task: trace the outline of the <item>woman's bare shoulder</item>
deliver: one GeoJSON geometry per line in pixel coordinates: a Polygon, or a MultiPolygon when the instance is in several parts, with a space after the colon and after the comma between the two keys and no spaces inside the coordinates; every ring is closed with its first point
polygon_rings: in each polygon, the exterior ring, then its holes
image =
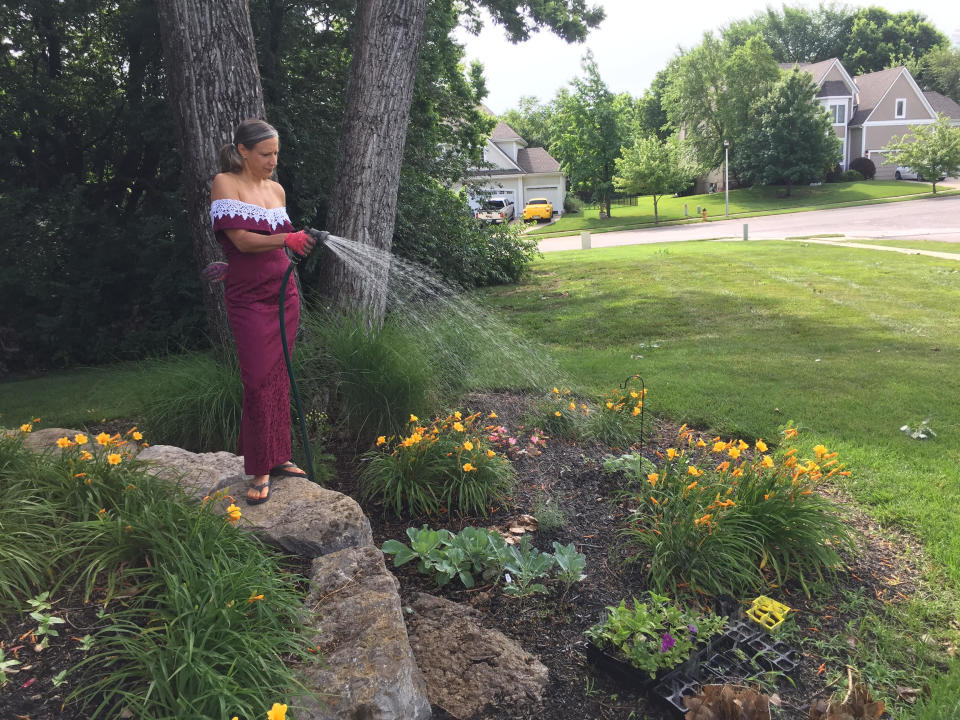
{"type": "Polygon", "coordinates": [[[282,186],[278,182],[270,180],[270,182],[272,191],[274,192],[276,197],[279,201],[279,206],[285,206],[285,192],[282,186]]]}
{"type": "Polygon", "coordinates": [[[236,178],[235,174],[227,172],[216,174],[211,187],[211,201],[222,199],[240,199],[239,184],[236,178]]]}

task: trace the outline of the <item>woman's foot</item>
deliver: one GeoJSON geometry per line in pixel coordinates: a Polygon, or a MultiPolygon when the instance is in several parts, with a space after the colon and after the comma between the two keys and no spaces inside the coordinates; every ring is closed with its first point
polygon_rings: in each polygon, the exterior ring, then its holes
{"type": "Polygon", "coordinates": [[[271,477],[291,477],[308,478],[307,474],[300,468],[291,461],[288,461],[271,469],[270,474],[271,477]]]}
{"type": "Polygon", "coordinates": [[[270,475],[261,475],[254,477],[246,495],[246,500],[248,505],[257,505],[266,502],[270,496],[270,475]]]}

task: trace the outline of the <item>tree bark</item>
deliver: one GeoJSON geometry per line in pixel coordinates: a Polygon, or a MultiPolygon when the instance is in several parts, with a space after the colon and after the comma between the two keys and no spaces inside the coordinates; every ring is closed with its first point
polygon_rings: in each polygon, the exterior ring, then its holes
{"type": "MultiPolygon", "coordinates": [[[[234,127],[246,118],[264,118],[263,96],[247,0],[157,0],[157,10],[164,52],[164,61],[170,100],[174,115],[194,254],[198,272],[210,262],[222,259],[222,252],[213,235],[209,212],[209,193],[212,179],[218,171],[217,154],[221,145],[231,140],[234,127]]],[[[202,282],[204,303],[211,342],[221,356],[232,348],[232,338],[226,314],[222,285],[202,282]]]]}
{"type": "MultiPolygon", "coordinates": [[[[341,131],[334,185],[325,228],[335,235],[354,240],[388,253],[392,245],[401,168],[427,7],[426,0],[358,0],[353,30],[354,38],[343,125],[341,131]]],[[[372,323],[379,324],[385,311],[385,273],[346,265],[327,251],[321,288],[336,307],[361,309],[372,323]]]]}

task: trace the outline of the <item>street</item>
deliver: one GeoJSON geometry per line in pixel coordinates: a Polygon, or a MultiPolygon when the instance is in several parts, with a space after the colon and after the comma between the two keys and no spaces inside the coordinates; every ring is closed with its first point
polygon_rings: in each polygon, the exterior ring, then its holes
{"type": "MultiPolygon", "coordinates": [[[[864,239],[913,239],[960,243],[960,196],[950,196],[909,201],[821,210],[674,226],[591,234],[592,247],[713,239],[743,238],[743,225],[748,224],[749,239],[782,239],[801,236],[826,235],[843,235],[830,239],[837,241],[864,239]]],[[[581,238],[578,234],[542,240],[539,245],[541,251],[546,252],[581,248],[581,238]]]]}

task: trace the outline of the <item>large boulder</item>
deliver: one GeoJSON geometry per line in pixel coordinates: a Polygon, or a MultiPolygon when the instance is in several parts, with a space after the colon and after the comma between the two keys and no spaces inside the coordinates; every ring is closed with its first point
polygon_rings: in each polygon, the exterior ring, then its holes
{"type": "Polygon", "coordinates": [[[263,504],[250,506],[243,500],[248,486],[246,481],[225,487],[224,491],[233,496],[245,519],[256,533],[267,542],[294,554],[312,558],[352,547],[374,545],[369,521],[357,502],[348,496],[322,487],[304,478],[283,477],[272,479],[270,499],[263,504]]]}
{"type": "Polygon", "coordinates": [[[298,702],[297,718],[304,720],[420,720],[432,715],[425,684],[408,641],[395,577],[386,569],[382,553],[373,546],[346,549],[314,559],[311,569],[312,589],[306,600],[306,607],[316,613],[313,623],[319,632],[319,649],[324,655],[324,665],[306,668],[306,685],[324,694],[319,702],[309,697],[298,702]]]}
{"type": "Polygon", "coordinates": [[[243,465],[243,458],[227,452],[194,453],[178,447],[165,445],[154,445],[144,449],[138,454],[138,459],[149,461],[153,467],[153,474],[169,479],[180,484],[187,494],[197,499],[210,495],[230,485],[242,485],[246,480],[243,465]]]}
{"type": "Polygon", "coordinates": [[[67,437],[72,440],[76,434],[84,432],[80,430],[61,428],[43,428],[23,435],[23,443],[24,447],[35,452],[40,452],[48,450],[57,449],[56,441],[63,437],[67,437]]]}
{"type": "Polygon", "coordinates": [[[407,618],[408,636],[418,664],[425,678],[430,701],[458,719],[468,718],[489,707],[507,707],[512,709],[521,704],[537,704],[541,701],[548,678],[548,670],[539,660],[501,632],[483,628],[479,623],[480,615],[473,608],[424,593],[416,593],[410,607],[412,611],[407,618]]]}

